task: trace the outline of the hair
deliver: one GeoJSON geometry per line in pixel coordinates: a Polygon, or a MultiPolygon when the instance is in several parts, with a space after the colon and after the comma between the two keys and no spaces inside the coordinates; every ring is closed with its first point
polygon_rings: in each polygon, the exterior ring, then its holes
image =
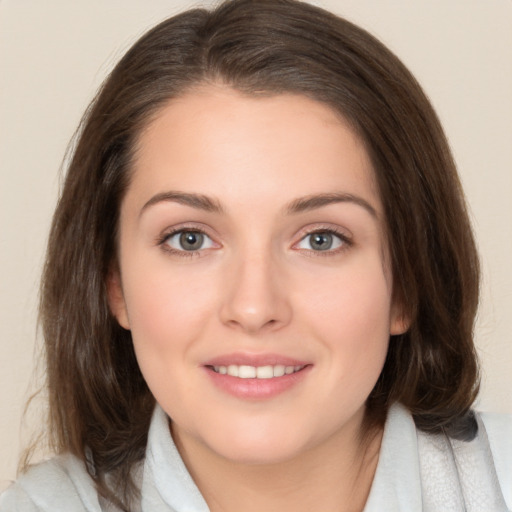
{"type": "Polygon", "coordinates": [[[399,401],[410,410],[419,429],[430,432],[447,432],[454,437],[467,437],[472,424],[470,409],[478,390],[478,368],[473,341],[473,328],[478,300],[479,264],[461,186],[445,135],[434,111],[419,85],[398,58],[366,31],[322,9],[294,0],[228,0],[212,10],[193,9],[166,20],[142,36],[116,65],[83,117],[51,229],[41,291],[40,314],[46,349],[50,431],[56,453],[71,452],[86,462],[100,492],[123,508],[135,486],[129,477],[134,466],[144,458],[148,429],[155,402],[138,367],[129,331],[122,329],[108,308],[107,281],[115,263],[120,204],[130,182],[131,166],[140,133],[168,101],[205,84],[222,84],[248,95],[300,94],[329,105],[348,122],[364,143],[370,156],[384,209],[395,297],[411,325],[406,333],[391,337],[385,366],[367,402],[368,417],[382,424],[390,404],[399,401]]]}

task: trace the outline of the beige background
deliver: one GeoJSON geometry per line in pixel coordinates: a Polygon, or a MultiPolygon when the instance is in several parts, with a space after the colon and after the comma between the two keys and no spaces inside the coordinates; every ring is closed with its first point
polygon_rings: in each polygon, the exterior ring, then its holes
{"type": "MultiPolygon", "coordinates": [[[[184,0],[90,0],[86,1],[52,0],[0,0],[0,490],[14,477],[22,440],[20,425],[24,404],[37,382],[35,367],[37,288],[49,223],[59,187],[59,167],[67,145],[84,109],[107,72],[137,36],[163,18],[197,3],[184,0]]],[[[476,337],[483,364],[483,386],[479,401],[480,409],[512,412],[512,399],[509,389],[512,382],[512,145],[512,0],[326,0],[315,2],[368,28],[400,56],[421,82],[441,117],[457,160],[471,208],[483,262],[484,284],[476,337]]],[[[37,414],[26,421],[28,431],[39,425],[37,414]]]]}

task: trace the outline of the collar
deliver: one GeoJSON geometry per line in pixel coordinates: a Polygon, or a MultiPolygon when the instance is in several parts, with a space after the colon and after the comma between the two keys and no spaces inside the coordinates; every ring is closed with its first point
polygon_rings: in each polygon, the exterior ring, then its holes
{"type": "Polygon", "coordinates": [[[422,496],[416,427],[409,411],[403,406],[395,403],[389,410],[384,430],[377,468],[364,512],[380,512],[385,508],[386,512],[402,512],[417,510],[422,510],[422,496]]]}
{"type": "Polygon", "coordinates": [[[178,451],[170,433],[168,417],[161,407],[157,405],[154,412],[149,430],[141,493],[142,497],[142,511],[147,512],[209,512],[209,508],[190,475],[178,451]]]}

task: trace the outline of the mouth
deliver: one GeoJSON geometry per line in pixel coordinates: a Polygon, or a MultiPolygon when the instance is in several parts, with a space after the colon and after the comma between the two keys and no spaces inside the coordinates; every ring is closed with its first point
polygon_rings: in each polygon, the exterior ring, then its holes
{"type": "Polygon", "coordinates": [[[232,364],[227,366],[217,365],[208,365],[207,368],[220,375],[226,375],[242,379],[270,379],[283,377],[287,375],[291,375],[304,369],[308,365],[269,365],[261,366],[239,365],[232,364]]]}
{"type": "Polygon", "coordinates": [[[243,400],[258,401],[270,399],[296,387],[302,382],[306,381],[314,364],[280,355],[266,354],[267,355],[243,354],[238,353],[218,357],[208,361],[203,366],[212,383],[222,392],[243,400]]]}

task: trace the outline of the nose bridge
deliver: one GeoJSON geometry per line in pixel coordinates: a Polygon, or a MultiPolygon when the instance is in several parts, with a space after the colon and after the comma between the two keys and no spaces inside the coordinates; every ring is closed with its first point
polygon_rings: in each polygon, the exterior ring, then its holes
{"type": "Polygon", "coordinates": [[[258,248],[248,247],[239,251],[232,262],[229,272],[230,276],[221,310],[221,316],[224,323],[240,328],[249,332],[256,332],[262,329],[277,328],[286,324],[289,320],[291,313],[291,309],[287,299],[282,272],[278,259],[274,256],[271,248],[259,246],[258,248]]]}

